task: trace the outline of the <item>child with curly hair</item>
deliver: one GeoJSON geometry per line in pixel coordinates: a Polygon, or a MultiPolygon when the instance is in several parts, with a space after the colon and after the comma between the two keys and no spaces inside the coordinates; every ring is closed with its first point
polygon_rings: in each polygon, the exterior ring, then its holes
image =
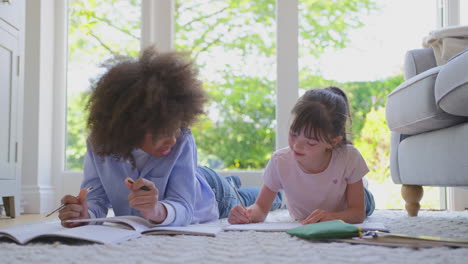
{"type": "MultiPolygon", "coordinates": [[[[90,133],[87,143],[87,151],[84,162],[84,177],[79,196],[66,195],[62,199],[62,203],[67,205],[58,213],[64,227],[74,227],[82,223],[68,223],[64,220],[105,217],[110,206],[116,215],[138,215],[159,224],[178,226],[211,221],[227,216],[231,208],[239,203],[232,185],[228,184],[227,179],[233,180],[244,204],[249,205],[254,202],[258,193],[258,188],[240,188],[240,179],[236,176],[222,177],[209,168],[197,166],[197,148],[189,127],[199,115],[204,113],[203,107],[207,100],[202,84],[197,78],[198,73],[191,61],[185,59],[184,54],[175,52],[159,53],[153,46],[144,50],[138,60],[128,60],[117,64],[104,74],[93,91],[88,103],[89,113],[87,124],[90,133]],[[94,188],[88,195],[86,190],[89,186],[94,188]]],[[[281,206],[281,197],[277,195],[273,208],[281,206]]]]}
{"type": "Polygon", "coordinates": [[[298,101],[292,110],[293,119],[289,131],[289,147],[278,150],[272,156],[264,173],[264,184],[256,201],[252,206],[245,208],[238,206],[234,207],[229,214],[228,221],[232,224],[240,224],[264,221],[273,202],[275,195],[282,189],[286,198],[286,204],[291,216],[303,224],[328,221],[339,219],[349,223],[359,223],[372,213],[375,207],[374,199],[371,193],[363,184],[363,178],[369,170],[361,154],[347,139],[346,124],[350,117],[347,95],[339,87],[328,87],[324,89],[312,89],[307,91],[298,101]]]}

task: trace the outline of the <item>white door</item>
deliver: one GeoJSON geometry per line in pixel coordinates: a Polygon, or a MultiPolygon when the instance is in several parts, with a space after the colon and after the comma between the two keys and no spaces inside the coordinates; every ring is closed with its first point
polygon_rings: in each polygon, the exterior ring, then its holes
{"type": "Polygon", "coordinates": [[[16,164],[17,156],[16,124],[17,120],[17,110],[18,74],[18,40],[13,31],[5,29],[0,24],[0,180],[9,179],[15,179],[16,164]]]}

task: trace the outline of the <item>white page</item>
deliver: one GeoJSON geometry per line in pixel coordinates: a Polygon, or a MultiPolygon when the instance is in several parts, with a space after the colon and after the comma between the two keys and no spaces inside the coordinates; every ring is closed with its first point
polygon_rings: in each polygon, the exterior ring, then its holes
{"type": "Polygon", "coordinates": [[[273,232],[286,231],[293,228],[297,227],[302,225],[298,222],[264,222],[260,223],[241,224],[233,225],[229,225],[224,227],[223,229],[227,231],[246,231],[251,230],[258,231],[273,232]]]}
{"type": "MultiPolygon", "coordinates": [[[[264,222],[262,223],[254,223],[248,224],[230,225],[226,226],[222,229],[229,231],[245,231],[249,230],[260,231],[268,231],[272,232],[285,231],[303,225],[298,222],[264,222]]],[[[355,224],[355,226],[360,227],[365,231],[369,230],[376,231],[389,232],[389,230],[381,223],[363,222],[365,223],[355,224]]]]}
{"type": "Polygon", "coordinates": [[[197,235],[216,236],[216,234],[223,231],[223,228],[220,226],[215,226],[211,224],[193,224],[195,225],[181,226],[164,226],[154,227],[143,232],[143,234],[157,235],[168,234],[180,234],[193,235],[197,235]]]}
{"type": "Polygon", "coordinates": [[[116,227],[112,227],[100,225],[86,225],[73,228],[66,228],[52,234],[51,237],[59,237],[72,238],[84,240],[92,242],[100,243],[105,244],[115,244],[130,240],[142,236],[139,232],[132,230],[125,229],[116,227]]]}
{"type": "Polygon", "coordinates": [[[200,235],[215,236],[215,234],[223,230],[219,225],[214,225],[213,223],[197,224],[185,226],[167,226],[158,224],[154,224],[149,221],[148,220],[138,216],[115,216],[117,217],[112,217],[89,219],[84,219],[68,220],[66,221],[71,223],[76,222],[99,222],[119,224],[129,227],[143,234],[183,234],[200,235]]]}
{"type": "Polygon", "coordinates": [[[118,243],[141,236],[139,233],[134,231],[120,228],[97,225],[88,225],[72,228],[66,228],[61,226],[59,221],[50,221],[46,222],[40,222],[16,226],[0,230],[0,234],[10,238],[21,244],[24,244],[36,238],[57,237],[70,238],[106,244],[113,244],[118,243]]]}
{"type": "Polygon", "coordinates": [[[159,224],[154,224],[147,220],[147,219],[137,216],[117,216],[113,217],[109,217],[89,219],[80,219],[68,220],[65,222],[74,223],[79,222],[83,223],[102,222],[106,222],[110,223],[121,224],[131,228],[141,233],[142,232],[149,229],[153,227],[160,226],[159,224]]]}
{"type": "Polygon", "coordinates": [[[32,239],[42,234],[49,233],[53,233],[65,228],[61,226],[58,220],[43,222],[26,224],[24,225],[19,225],[7,228],[0,229],[0,234],[10,238],[21,244],[26,243],[32,239]]]}

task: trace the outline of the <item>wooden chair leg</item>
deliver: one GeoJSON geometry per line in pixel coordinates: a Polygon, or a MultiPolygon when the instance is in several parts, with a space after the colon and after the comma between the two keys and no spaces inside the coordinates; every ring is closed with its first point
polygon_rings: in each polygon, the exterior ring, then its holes
{"type": "Polygon", "coordinates": [[[423,196],[423,187],[418,185],[402,185],[401,193],[403,198],[406,202],[405,207],[409,216],[417,216],[420,208],[420,203],[419,203],[423,196]]]}
{"type": "Polygon", "coordinates": [[[15,196],[5,196],[7,197],[2,197],[3,203],[5,210],[6,216],[8,216],[14,218],[15,218],[16,214],[15,215],[14,197],[15,196]]]}

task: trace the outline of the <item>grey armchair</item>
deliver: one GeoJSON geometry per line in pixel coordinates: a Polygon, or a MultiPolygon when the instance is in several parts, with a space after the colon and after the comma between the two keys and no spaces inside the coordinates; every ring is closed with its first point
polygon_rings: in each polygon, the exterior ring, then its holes
{"type": "MultiPolygon", "coordinates": [[[[386,114],[387,124],[391,131],[391,150],[390,167],[392,179],[396,184],[402,184],[402,195],[406,202],[406,210],[410,216],[417,216],[420,207],[419,203],[423,195],[422,186],[468,186],[468,51],[467,46],[462,46],[462,51],[441,64],[440,60],[436,59],[433,47],[408,51],[405,60],[405,81],[389,94],[387,99],[386,114]]],[[[468,38],[468,27],[467,29],[465,34],[468,38]]]]}

